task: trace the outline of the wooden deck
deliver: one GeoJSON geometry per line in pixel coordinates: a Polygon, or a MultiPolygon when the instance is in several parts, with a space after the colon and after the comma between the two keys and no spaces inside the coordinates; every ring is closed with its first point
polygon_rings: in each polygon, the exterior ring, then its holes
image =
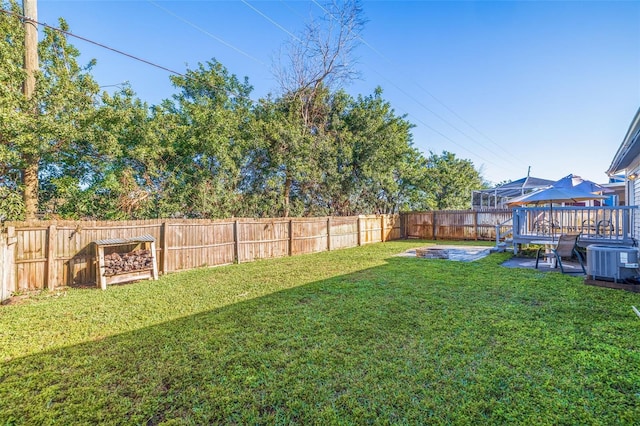
{"type": "Polygon", "coordinates": [[[634,223],[634,212],[637,206],[591,207],[554,207],[552,211],[549,207],[522,207],[513,209],[513,244],[527,244],[533,241],[550,241],[557,240],[560,235],[570,233],[580,233],[579,245],[585,247],[592,244],[628,246],[634,245],[635,241],[633,237],[634,223]]]}

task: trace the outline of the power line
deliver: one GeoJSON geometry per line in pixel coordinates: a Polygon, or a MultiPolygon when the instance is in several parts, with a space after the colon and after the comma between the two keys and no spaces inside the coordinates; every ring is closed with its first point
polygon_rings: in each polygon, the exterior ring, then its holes
{"type": "Polygon", "coordinates": [[[262,12],[258,9],[253,6],[245,0],[241,0],[241,2],[245,4],[247,6],[266,19],[274,25],[286,33],[294,39],[300,43],[302,43],[302,40],[301,40],[296,36],[281,25],[262,12]]]}
{"type": "MultiPolygon", "coordinates": [[[[418,104],[420,106],[431,113],[445,123],[451,127],[456,130],[461,134],[481,146],[483,146],[479,142],[470,136],[465,132],[454,125],[437,113],[428,107],[418,99],[411,94],[406,91],[389,79],[385,77],[374,69],[369,67],[372,71],[387,81],[408,97],[418,104]]],[[[490,153],[506,161],[508,161],[505,157],[485,147],[482,147],[490,153]]]]}
{"type": "Polygon", "coordinates": [[[103,48],[128,57],[135,60],[172,73],[179,76],[184,76],[183,74],[163,66],[141,58],[103,44],[58,28],[49,25],[29,18],[23,15],[12,12],[4,9],[0,9],[5,14],[27,20],[35,23],[46,28],[50,29],[68,36],[76,38],[89,43],[103,48]]]}
{"type": "MultiPolygon", "coordinates": [[[[454,140],[445,134],[438,130],[432,126],[426,123],[418,117],[412,114],[414,119],[432,131],[437,134],[459,147],[470,153],[480,159],[497,167],[503,167],[498,164],[492,161],[487,159],[454,140]]],[[[410,97],[410,98],[415,100],[412,96],[399,86],[395,83],[373,69],[370,69],[375,73],[392,85],[406,96],[410,97]]]]}
{"type": "MultiPolygon", "coordinates": [[[[399,90],[414,101],[450,126],[458,131],[473,141],[482,146],[480,142],[476,141],[464,132],[433,111],[385,77],[378,73],[383,78],[391,83],[399,90]]],[[[481,159],[498,167],[502,167],[490,160],[488,160],[470,150],[436,129],[420,120],[417,120],[428,128],[451,142],[481,159]]],[[[271,18],[246,2],[245,0],[240,0],[245,4],[283,31],[295,38],[298,42],[302,44],[302,41],[296,37],[271,18]]],[[[329,11],[319,4],[318,4],[316,0],[312,0],[312,2],[325,12],[332,19],[337,20],[329,11]]],[[[486,147],[482,147],[495,156],[505,159],[496,153],[486,147]]],[[[358,38],[369,46],[371,46],[361,37],[358,38]]],[[[374,48],[373,50],[377,52],[374,48]]]]}
{"type": "MultiPolygon", "coordinates": [[[[71,37],[73,37],[106,49],[154,67],[164,70],[181,77],[186,77],[184,74],[146,60],[111,47],[103,44],[58,28],[49,25],[45,23],[39,22],[24,16],[1,8],[0,11],[8,15],[23,19],[29,20],[39,25],[44,27],[71,37]]],[[[253,102],[252,98],[231,91],[223,87],[213,87],[223,91],[228,95],[242,99],[245,99],[253,102]]],[[[120,86],[120,84],[101,86],[101,88],[106,87],[113,87],[120,86]]]]}
{"type": "Polygon", "coordinates": [[[516,157],[511,153],[505,149],[491,138],[487,136],[482,132],[470,123],[449,107],[443,102],[436,97],[429,91],[418,83],[414,82],[418,88],[422,89],[426,93],[432,98],[465,124],[475,131],[480,135],[497,147],[501,149],[512,158],[519,162],[520,162],[520,159],[516,157]]]}
{"type": "MultiPolygon", "coordinates": [[[[462,144],[458,143],[443,133],[431,126],[416,117],[419,122],[432,131],[456,145],[484,161],[492,164],[500,168],[501,166],[483,157],[463,146],[462,144]]],[[[378,73],[383,78],[388,81],[404,94],[409,97],[436,116],[466,136],[470,138],[470,137],[433,111],[385,77],[378,73]]],[[[302,43],[302,41],[293,35],[268,16],[254,7],[248,4],[245,0],[240,0],[244,3],[280,29],[293,37],[300,43],[302,43]]],[[[329,16],[333,19],[337,20],[332,14],[314,0],[311,0],[329,16]]],[[[495,155],[497,155],[489,150],[488,151],[495,155]]],[[[359,40],[363,40],[361,36],[359,40]]]]}
{"type": "Polygon", "coordinates": [[[295,15],[302,20],[306,19],[306,17],[302,15],[296,10],[289,5],[286,0],[280,0],[280,3],[286,7],[291,13],[295,15]]]}
{"type": "MultiPolygon", "coordinates": [[[[487,136],[485,135],[458,114],[451,108],[426,89],[414,81],[413,83],[460,120],[483,137],[517,161],[520,162],[520,160],[508,151],[487,136]]],[[[427,107],[421,102],[411,95],[403,91],[407,96],[448,125],[472,141],[482,146],[486,150],[492,154],[508,161],[506,158],[485,146],[475,139],[454,125],[431,109],[427,107]]],[[[395,65],[385,55],[375,48],[362,37],[358,36],[360,41],[371,50],[386,61],[389,65],[395,65]]],[[[333,14],[315,0],[311,0],[316,6],[333,19],[337,21],[333,14]]]]}
{"type": "Polygon", "coordinates": [[[255,57],[235,46],[231,44],[211,33],[201,27],[182,17],[158,4],[152,0],[148,0],[148,2],[170,15],[210,37],[222,44],[239,53],[250,59],[255,61],[262,65],[266,66],[266,64],[259,59],[255,57]]]}

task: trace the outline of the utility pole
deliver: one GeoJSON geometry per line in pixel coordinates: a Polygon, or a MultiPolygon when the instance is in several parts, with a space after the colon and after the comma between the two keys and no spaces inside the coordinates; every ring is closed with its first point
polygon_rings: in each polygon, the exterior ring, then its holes
{"type": "Polygon", "coordinates": [[[24,68],[26,72],[26,76],[23,88],[23,93],[27,100],[31,98],[35,90],[35,73],[38,69],[38,58],[37,51],[38,45],[37,16],[37,0],[23,0],[23,13],[26,18],[24,21],[25,39],[24,44],[25,49],[24,68]]]}
{"type": "MultiPolygon", "coordinates": [[[[25,53],[24,60],[25,80],[23,86],[23,94],[27,100],[31,99],[35,91],[36,77],[36,73],[39,67],[38,58],[37,0],[23,0],[23,13],[25,17],[24,21],[25,39],[24,43],[25,53]]],[[[24,199],[26,215],[26,219],[35,219],[37,210],[38,188],[38,168],[39,156],[36,154],[26,154],[24,158],[23,180],[24,188],[24,199]]],[[[35,144],[35,135],[32,135],[35,144]]],[[[34,109],[33,114],[38,114],[34,109]]]]}

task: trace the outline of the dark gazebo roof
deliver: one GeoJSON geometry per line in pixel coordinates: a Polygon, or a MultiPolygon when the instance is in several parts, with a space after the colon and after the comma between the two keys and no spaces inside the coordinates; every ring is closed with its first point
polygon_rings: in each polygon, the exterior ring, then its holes
{"type": "Polygon", "coordinates": [[[543,189],[551,186],[556,181],[529,176],[489,189],[472,191],[472,209],[489,207],[498,208],[505,208],[506,204],[510,199],[515,198],[539,189],[543,189]]]}
{"type": "Polygon", "coordinates": [[[477,191],[482,193],[495,195],[504,198],[509,198],[519,196],[537,189],[545,188],[551,185],[556,181],[529,176],[496,187],[494,188],[477,191]]]}

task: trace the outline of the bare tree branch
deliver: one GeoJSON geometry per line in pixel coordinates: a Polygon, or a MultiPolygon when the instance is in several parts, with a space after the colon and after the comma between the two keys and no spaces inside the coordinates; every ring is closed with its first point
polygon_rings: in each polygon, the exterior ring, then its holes
{"type": "Polygon", "coordinates": [[[312,21],[308,23],[303,33],[295,39],[290,39],[281,50],[274,68],[274,74],[279,84],[283,95],[289,95],[305,92],[307,96],[313,97],[316,90],[321,86],[333,90],[359,77],[359,73],[356,68],[357,62],[355,51],[361,40],[361,33],[365,24],[362,8],[359,0],[348,0],[344,1],[334,0],[322,8],[325,14],[319,21],[312,21]]]}

